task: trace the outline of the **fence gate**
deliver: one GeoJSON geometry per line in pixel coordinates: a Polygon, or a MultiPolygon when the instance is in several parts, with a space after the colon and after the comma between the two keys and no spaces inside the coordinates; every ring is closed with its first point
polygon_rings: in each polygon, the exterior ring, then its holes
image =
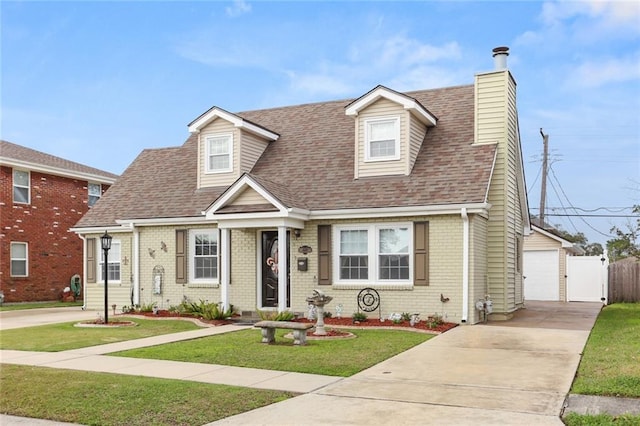
{"type": "Polygon", "coordinates": [[[587,302],[605,302],[608,294],[608,278],[607,274],[608,260],[602,261],[600,256],[567,256],[567,301],[572,302],[578,301],[587,302]]]}

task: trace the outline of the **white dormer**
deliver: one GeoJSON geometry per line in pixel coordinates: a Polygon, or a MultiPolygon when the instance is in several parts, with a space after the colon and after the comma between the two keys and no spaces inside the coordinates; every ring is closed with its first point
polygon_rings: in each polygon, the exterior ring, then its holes
{"type": "Polygon", "coordinates": [[[238,179],[242,174],[251,170],[270,142],[277,140],[279,135],[267,129],[217,107],[213,107],[188,125],[189,132],[198,134],[198,188],[206,187],[225,186],[229,185],[238,179]]]}
{"type": "Polygon", "coordinates": [[[355,178],[394,175],[409,175],[412,169],[428,128],[436,125],[437,119],[415,99],[382,86],[378,86],[371,91],[348,105],[345,110],[347,115],[355,117],[355,178]]]}

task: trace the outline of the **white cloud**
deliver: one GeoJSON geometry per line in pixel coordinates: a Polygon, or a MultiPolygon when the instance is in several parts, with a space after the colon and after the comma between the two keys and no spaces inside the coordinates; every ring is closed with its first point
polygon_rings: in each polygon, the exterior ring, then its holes
{"type": "Polygon", "coordinates": [[[621,58],[609,58],[596,61],[590,61],[580,64],[574,71],[570,73],[571,77],[568,83],[570,86],[586,88],[594,88],[603,86],[612,83],[618,83],[636,80],[640,80],[640,57],[638,55],[621,58]]]}
{"type": "Polygon", "coordinates": [[[226,14],[231,17],[235,17],[251,12],[252,8],[250,4],[247,3],[243,0],[234,0],[232,6],[225,7],[226,14]]]}

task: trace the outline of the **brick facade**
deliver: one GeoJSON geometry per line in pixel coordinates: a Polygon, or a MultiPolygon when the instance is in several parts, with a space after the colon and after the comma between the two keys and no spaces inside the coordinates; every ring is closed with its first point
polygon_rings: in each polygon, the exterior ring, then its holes
{"type": "MultiPolygon", "coordinates": [[[[13,203],[13,167],[2,166],[0,173],[1,192],[0,203],[0,221],[1,225],[0,238],[0,289],[4,294],[5,302],[48,301],[61,299],[64,288],[70,285],[71,277],[75,274],[82,274],[83,242],[77,234],[69,230],[88,210],[88,196],[87,181],[30,171],[30,204],[13,203]],[[12,242],[24,242],[28,244],[28,269],[26,277],[12,277],[10,271],[11,256],[10,248],[12,242]]],[[[108,185],[102,184],[103,193],[108,185]]]]}

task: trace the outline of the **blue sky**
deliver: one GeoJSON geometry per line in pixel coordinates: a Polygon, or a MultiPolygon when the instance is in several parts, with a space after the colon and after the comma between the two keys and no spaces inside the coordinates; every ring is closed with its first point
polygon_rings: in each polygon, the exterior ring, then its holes
{"type": "MultiPolygon", "coordinates": [[[[509,67],[518,82],[518,103],[524,164],[532,214],[539,208],[542,143],[540,127],[549,135],[552,172],[548,186],[547,207],[590,209],[609,208],[580,214],[631,214],[618,208],[640,204],[640,1],[521,2],[361,2],[173,1],[44,2],[0,1],[1,37],[1,137],[5,140],[108,171],[121,174],[143,149],[181,145],[188,136],[187,124],[214,105],[233,112],[320,101],[358,97],[380,83],[399,91],[471,84],[475,73],[493,69],[492,47],[510,46],[509,67]]],[[[611,225],[625,226],[629,218],[557,217],[548,220],[570,232],[584,232],[590,242],[606,242],[611,225]]],[[[565,214],[561,209],[547,212],[565,214]]]]}

